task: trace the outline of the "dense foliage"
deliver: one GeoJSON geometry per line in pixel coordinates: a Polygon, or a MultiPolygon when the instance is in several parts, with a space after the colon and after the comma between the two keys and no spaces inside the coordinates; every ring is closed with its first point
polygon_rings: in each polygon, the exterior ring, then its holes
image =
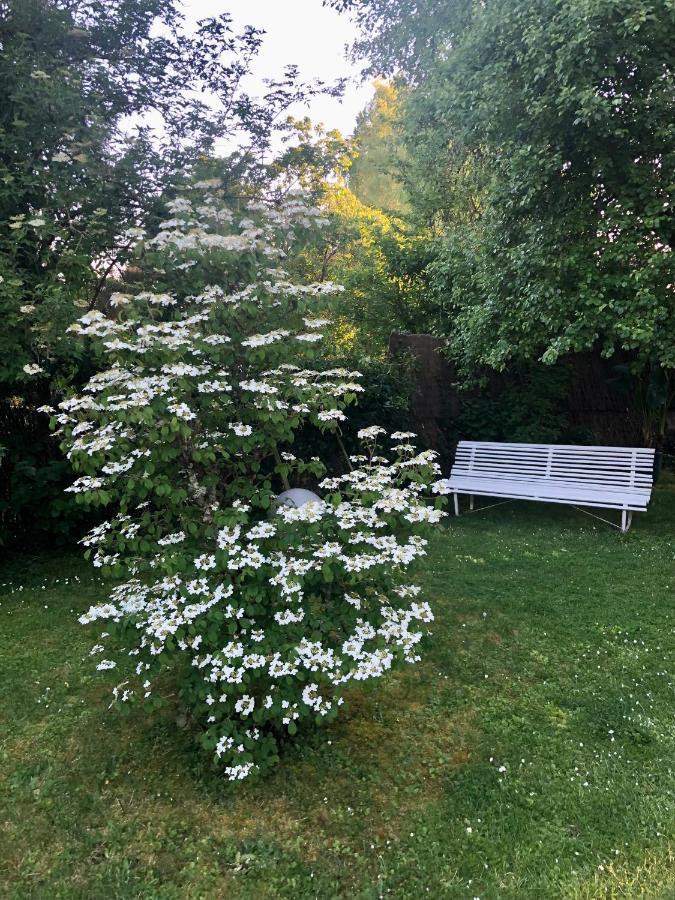
{"type": "Polygon", "coordinates": [[[311,267],[317,274],[340,282],[346,290],[340,304],[334,351],[339,353],[355,347],[363,355],[376,358],[385,356],[390,333],[394,330],[415,332],[425,330],[427,314],[425,284],[419,273],[430,257],[422,238],[403,219],[363,203],[348,186],[339,184],[327,186],[323,199],[323,205],[327,213],[327,224],[317,258],[310,256],[311,267]]]}
{"type": "Polygon", "coordinates": [[[569,388],[570,372],[562,365],[549,370],[533,364],[513,368],[497,389],[486,389],[470,392],[461,399],[460,413],[452,423],[454,436],[459,439],[467,439],[504,442],[547,443],[576,443],[580,436],[574,433],[567,414],[566,394],[569,388]]]}
{"type": "Polygon", "coordinates": [[[464,159],[476,160],[468,177],[477,179],[481,214],[476,224],[473,260],[448,244],[452,279],[442,281],[439,289],[453,289],[455,345],[466,357],[498,367],[516,356],[553,362],[566,353],[598,346],[608,355],[618,348],[634,351],[643,363],[653,355],[664,368],[675,367],[675,302],[672,289],[672,176],[675,160],[675,118],[672,43],[675,21],[672,5],[628,1],[617,3],[555,3],[543,0],[534,4],[507,2],[488,7],[447,62],[439,67],[413,115],[413,121],[424,128],[425,158],[432,152],[443,161],[443,143],[451,136],[462,145],[464,159]],[[455,281],[453,261],[467,272],[455,281]]]}
{"type": "Polygon", "coordinates": [[[293,66],[267,85],[263,98],[254,99],[242,89],[242,82],[261,43],[260,33],[250,28],[235,34],[228,14],[201,21],[193,32],[185,31],[178,3],[153,0],[1,0],[0,5],[0,314],[4,326],[0,335],[0,443],[6,447],[0,496],[0,540],[27,528],[52,532],[67,522],[60,487],[67,468],[50,447],[34,409],[90,375],[97,361],[83,358],[80,345],[65,330],[84,309],[103,308],[111,286],[129,260],[136,229],[156,220],[160,196],[170,194],[178,174],[214,149],[216,139],[229,142],[233,153],[222,167],[237,192],[242,179],[258,185],[266,169],[260,162],[274,132],[285,127],[282,113],[294,101],[322,88],[301,84],[293,66]]]}
{"type": "Polygon", "coordinates": [[[362,0],[323,0],[324,4],[352,15],[360,27],[360,35],[351,49],[353,59],[365,62],[365,73],[370,76],[403,74],[408,82],[415,83],[422,80],[455,45],[470,21],[475,6],[470,0],[362,0]]]}
{"type": "MultiPolygon", "coordinates": [[[[611,357],[613,382],[642,417],[644,442],[662,444],[675,389],[675,313],[672,282],[673,55],[674,11],[668,0],[504,0],[480,6],[463,0],[328,0],[362,27],[352,53],[377,80],[373,100],[360,114],[353,137],[285,115],[292,103],[327,87],[302,84],[291,66],[256,99],[244,87],[263,35],[251,27],[235,34],[228,14],[186,27],[177,0],[0,0],[0,315],[0,542],[70,533],[79,520],[71,495],[61,492],[69,469],[36,410],[86,382],[104,364],[96,345],[83,345],[67,328],[85,309],[110,314],[109,298],[136,280],[134,244],[142,229],[154,230],[184,173],[217,173],[233,206],[257,195],[280,202],[299,186],[327,215],[320,237],[287,260],[290,281],[336,281],[345,286],[325,339],[322,366],[366,369],[367,398],[346,443],[379,407],[404,431],[410,371],[387,357],[391,331],[432,332],[442,337],[465,385],[495,368],[513,374],[515,423],[530,400],[539,408],[538,393],[518,399],[529,388],[517,373],[538,368],[538,383],[552,372],[545,396],[557,397],[557,366],[578,350],[611,357]]],[[[464,420],[497,430],[488,396],[466,405],[464,420]]],[[[319,431],[302,428],[301,444],[333,458],[319,431]]],[[[552,406],[545,425],[524,423],[536,433],[558,431],[552,406]]]]}
{"type": "Polygon", "coordinates": [[[395,75],[408,86],[406,107],[399,126],[406,136],[407,163],[402,170],[414,214],[437,233],[431,249],[435,259],[427,270],[428,300],[438,311],[432,318],[465,373],[483,365],[500,369],[519,359],[554,363],[571,352],[592,350],[610,356],[619,351],[629,354],[644,393],[648,384],[671,380],[675,359],[675,303],[672,284],[674,125],[673,41],[675,10],[667,0],[537,0],[533,3],[511,0],[481,5],[421,0],[412,16],[410,4],[396,0],[343,0],[333,4],[354,14],[363,31],[353,50],[378,71],[395,75]]]}
{"type": "Polygon", "coordinates": [[[397,127],[401,101],[398,90],[394,84],[376,79],[374,97],[357,118],[353,139],[355,157],[349,169],[348,185],[351,190],[360,201],[370,207],[395,215],[407,212],[409,206],[402,183],[400,170],[405,154],[401,133],[397,127]]]}
{"type": "Polygon", "coordinates": [[[415,662],[431,611],[405,572],[425,551],[426,540],[417,532],[443,515],[423,498],[437,469],[432,452],[416,453],[407,433],[392,434],[391,462],[377,446],[386,431],[376,426],[360,431],[364,452],[350,458],[347,474],[329,477],[317,456],[305,462],[292,453],[295,433],[305,422],[334,433],[361,389],[356,371],[311,368],[326,320],[312,311],[337,289],[331,282],[303,285],[290,282],[282,264],[320,225],[317,212],[292,197],[273,211],[254,201],[235,214],[223,204],[219,182],[201,182],[169,204],[170,216],[137,251],[154,287],[111,297],[112,316],[92,310],[71,327],[77,334],[100,342],[110,367],[94,375],[82,393],[62,402],[54,418],[79,479],[68,489],[89,505],[117,504],[115,517],[96,526],[83,541],[93,552],[94,564],[126,578],[104,603],[94,606],[81,621],[103,623],[105,630],[94,650],[99,670],[118,669],[117,702],[158,701],[162,695],[162,672],[172,672],[183,702],[201,728],[201,743],[219,759],[229,779],[239,780],[276,762],[280,736],[295,734],[300,723],[333,719],[349,682],[378,678],[395,665],[415,662]],[[318,481],[324,498],[291,508],[275,501],[279,488],[310,473],[318,481]]]}

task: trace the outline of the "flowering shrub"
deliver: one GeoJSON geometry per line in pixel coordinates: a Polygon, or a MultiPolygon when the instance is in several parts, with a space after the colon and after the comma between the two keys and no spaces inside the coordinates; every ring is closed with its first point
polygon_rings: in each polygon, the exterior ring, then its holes
{"type": "Polygon", "coordinates": [[[277,211],[252,202],[238,219],[221,204],[217,184],[207,182],[169,204],[171,215],[155,238],[138,244],[144,267],[154,278],[153,290],[111,297],[112,315],[89,311],[72,328],[102,343],[111,367],[91,378],[83,393],[62,403],[52,417],[79,477],[69,489],[87,504],[118,504],[116,517],[95,527],[83,540],[95,564],[127,579],[81,618],[82,623],[100,622],[105,629],[92,651],[99,670],[116,670],[115,702],[162,702],[156,678],[169,669],[179,684],[181,698],[201,727],[202,745],[216,755],[230,780],[241,779],[276,762],[279,736],[294,735],[302,722],[334,719],[348,683],[380,677],[396,665],[418,661],[419,642],[434,616],[405,572],[426,551],[422,530],[444,514],[423,499],[437,468],[431,452],[417,453],[406,432],[391,435],[390,459],[379,454],[384,429],[375,426],[358,432],[365,448],[346,474],[328,478],[319,459],[301,461],[290,452],[295,431],[309,420],[323,430],[335,430],[361,389],[356,372],[311,369],[325,322],[313,309],[339,288],[331,284],[295,285],[280,267],[284,256],[320,227],[319,213],[293,198],[277,211]],[[324,499],[295,508],[275,503],[276,493],[292,479],[317,478],[324,499]]]}

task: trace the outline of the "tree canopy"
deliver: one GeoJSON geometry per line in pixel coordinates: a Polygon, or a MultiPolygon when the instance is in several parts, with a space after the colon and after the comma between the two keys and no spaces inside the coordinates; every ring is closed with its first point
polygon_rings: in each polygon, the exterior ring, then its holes
{"type": "Polygon", "coordinates": [[[5,456],[0,502],[0,520],[10,531],[21,514],[52,529],[62,521],[62,501],[52,494],[64,470],[33,410],[88,374],[96,363],[67,333],[67,326],[85,309],[104,306],[112,283],[121,277],[138,230],[156,221],[159,202],[171,196],[178,178],[213,155],[217,140],[230,154],[218,167],[234,190],[244,181],[255,187],[267,177],[266,158],[273,134],[290,127],[283,116],[291,103],[328,87],[301,83],[296,67],[288,66],[279,78],[268,81],[261,98],[250,96],[241,85],[261,44],[261,32],[251,27],[235,33],[229,15],[203,19],[192,32],[185,29],[178,1],[150,0],[0,0],[0,234],[0,415],[5,456]]]}
{"type": "Polygon", "coordinates": [[[364,31],[352,50],[382,71],[395,72],[410,85],[404,117],[408,155],[407,186],[413,207],[426,223],[438,225],[437,256],[429,271],[431,292],[442,309],[450,351],[467,365],[487,364],[500,369],[513,357],[554,361],[570,351],[598,348],[608,355],[620,349],[668,369],[675,365],[675,317],[671,270],[674,124],[673,41],[675,10],[666,0],[534,0],[505,0],[480,6],[426,2],[411,4],[397,0],[358,0],[338,4],[351,10],[364,31]]]}
{"type": "Polygon", "coordinates": [[[358,116],[353,137],[355,156],[349,170],[348,180],[350,189],[364,204],[389,213],[400,214],[408,210],[408,203],[402,183],[401,173],[404,151],[398,120],[400,109],[400,95],[395,85],[381,80],[376,80],[374,98],[358,116]]]}

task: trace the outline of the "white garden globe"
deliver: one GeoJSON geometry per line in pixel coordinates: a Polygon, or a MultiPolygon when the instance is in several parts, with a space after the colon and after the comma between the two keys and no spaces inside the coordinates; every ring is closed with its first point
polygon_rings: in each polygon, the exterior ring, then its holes
{"type": "Polygon", "coordinates": [[[292,488],[277,495],[277,504],[298,508],[310,502],[321,502],[321,498],[316,494],[310,490],[299,488],[292,488]]]}

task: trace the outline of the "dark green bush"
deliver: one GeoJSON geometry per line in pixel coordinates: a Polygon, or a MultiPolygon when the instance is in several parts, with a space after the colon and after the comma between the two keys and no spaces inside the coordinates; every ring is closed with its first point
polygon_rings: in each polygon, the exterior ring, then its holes
{"type": "Polygon", "coordinates": [[[508,372],[508,380],[497,387],[488,388],[483,396],[464,396],[461,401],[461,412],[454,424],[455,438],[462,439],[534,443],[552,443],[581,438],[579,434],[573,434],[567,413],[566,397],[570,379],[570,370],[564,366],[549,367],[533,365],[508,372]]]}

